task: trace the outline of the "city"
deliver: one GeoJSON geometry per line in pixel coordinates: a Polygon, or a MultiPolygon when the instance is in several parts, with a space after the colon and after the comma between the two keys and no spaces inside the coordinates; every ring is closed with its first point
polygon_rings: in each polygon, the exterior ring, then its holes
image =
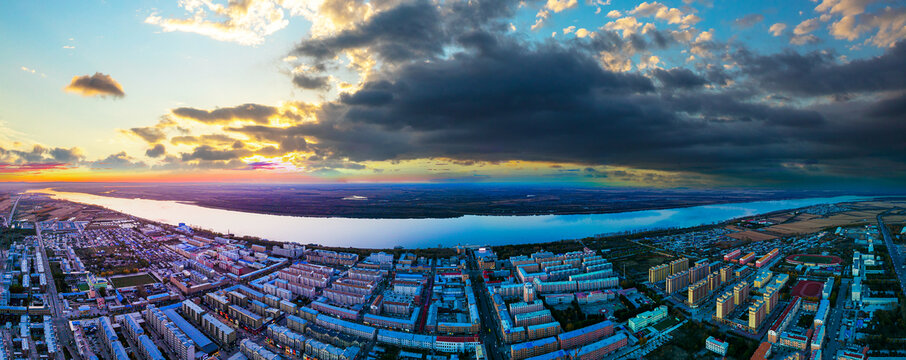
{"type": "Polygon", "coordinates": [[[137,0],[22,1],[0,1],[0,344],[0,360],[906,360],[906,0],[137,0]]]}
{"type": "Polygon", "coordinates": [[[730,358],[763,359],[865,359],[905,355],[898,330],[903,309],[902,255],[906,246],[906,202],[899,200],[852,202],[774,212],[691,229],[677,229],[558,242],[490,247],[472,245],[416,249],[346,249],[233,237],[183,225],[167,225],[100,208],[63,202],[37,194],[18,194],[2,202],[4,261],[0,309],[6,320],[0,357],[37,359],[318,359],[341,360],[388,359],[473,359],[480,360],[730,358]],[[79,208],[66,219],[49,218],[50,214],[70,205],[79,208]]]}

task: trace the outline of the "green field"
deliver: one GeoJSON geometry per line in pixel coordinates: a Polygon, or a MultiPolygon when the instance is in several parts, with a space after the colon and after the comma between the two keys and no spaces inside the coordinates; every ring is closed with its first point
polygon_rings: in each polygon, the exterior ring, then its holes
{"type": "Polygon", "coordinates": [[[828,257],[816,255],[801,255],[799,256],[794,256],[791,260],[799,261],[804,263],[823,264],[828,264],[836,262],[832,257],[828,257]]]}
{"type": "Polygon", "coordinates": [[[113,285],[118,288],[122,287],[139,286],[141,285],[157,283],[159,281],[155,280],[150,274],[145,273],[140,274],[130,275],[112,278],[109,279],[113,285]]]}

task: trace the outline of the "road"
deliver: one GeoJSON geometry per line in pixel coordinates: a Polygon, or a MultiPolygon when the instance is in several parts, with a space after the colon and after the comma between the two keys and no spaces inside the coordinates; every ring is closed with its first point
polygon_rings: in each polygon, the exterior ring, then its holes
{"type": "Polygon", "coordinates": [[[845,311],[844,306],[846,300],[850,294],[849,289],[851,280],[843,278],[837,295],[837,302],[831,307],[825,330],[825,350],[822,351],[822,358],[826,360],[834,359],[841,344],[837,341],[843,316],[845,311]]]}
{"type": "Polygon", "coordinates": [[[16,200],[12,207],[9,217],[5,220],[5,225],[7,226],[11,226],[11,224],[14,218],[13,217],[15,213],[18,204],[21,198],[21,194],[16,200]]]}
{"type": "Polygon", "coordinates": [[[895,274],[899,282],[902,293],[906,295],[906,269],[902,269],[904,264],[902,256],[893,242],[893,239],[888,228],[883,221],[882,214],[878,214],[877,218],[879,229],[884,238],[885,244],[892,261],[895,274]]]}
{"type": "Polygon", "coordinates": [[[61,349],[57,353],[57,359],[63,359],[63,354],[62,347],[66,347],[73,358],[77,359],[81,359],[77,348],[74,346],[75,342],[67,320],[62,313],[62,305],[56,289],[49,260],[49,256],[46,252],[41,230],[39,223],[35,223],[36,230],[38,249],[43,255],[43,264],[47,281],[45,296],[47,303],[46,305],[52,307],[53,321],[61,349]]]}
{"type": "Polygon", "coordinates": [[[506,358],[500,345],[501,343],[497,337],[500,333],[498,320],[494,317],[495,312],[491,308],[491,301],[486,287],[483,283],[483,279],[477,263],[472,252],[468,252],[468,256],[469,270],[467,270],[472,281],[473,291],[476,296],[477,304],[482,325],[479,335],[480,340],[485,346],[488,353],[488,358],[492,360],[502,360],[506,358]]]}

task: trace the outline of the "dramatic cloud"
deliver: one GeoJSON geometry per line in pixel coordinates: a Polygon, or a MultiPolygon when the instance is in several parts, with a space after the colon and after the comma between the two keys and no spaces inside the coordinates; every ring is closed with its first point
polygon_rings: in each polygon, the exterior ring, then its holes
{"type": "Polygon", "coordinates": [[[208,145],[197,146],[191,153],[182,153],[181,157],[183,161],[200,160],[211,161],[234,160],[248,153],[240,150],[222,150],[216,149],[208,145]]]}
{"type": "Polygon", "coordinates": [[[0,163],[22,165],[34,163],[43,164],[52,163],[73,164],[78,162],[84,157],[80,148],[69,148],[71,149],[59,148],[50,148],[40,145],[35,145],[28,151],[21,150],[0,148],[0,163]]]}
{"type": "Polygon", "coordinates": [[[329,78],[326,76],[311,76],[304,74],[295,74],[292,80],[293,84],[300,88],[306,89],[321,90],[325,90],[329,89],[329,78]]]}
{"type": "Polygon", "coordinates": [[[764,88],[799,95],[812,96],[895,90],[906,90],[906,42],[901,42],[880,56],[840,63],[830,54],[820,51],[803,54],[791,51],[770,55],[757,55],[747,51],[741,51],[733,57],[740,65],[742,71],[764,88]]]}
{"type": "MultiPolygon", "coordinates": [[[[518,163],[537,163],[558,177],[564,174],[593,181],[677,184],[677,173],[685,179],[731,179],[728,184],[781,183],[865,176],[906,180],[906,150],[901,134],[906,133],[906,69],[906,45],[900,43],[906,23],[900,3],[879,5],[869,0],[826,0],[796,17],[801,23],[764,23],[766,15],[735,13],[699,29],[701,4],[637,3],[628,8],[610,9],[608,1],[585,1],[597,10],[598,29],[574,17],[578,0],[421,0],[393,1],[331,0],[295,1],[253,0],[221,3],[190,0],[179,3],[188,15],[183,20],[152,15],[145,20],[167,31],[194,32],[220,40],[255,46],[286,25],[290,16],[304,16],[313,24],[287,53],[272,58],[312,103],[280,102],[205,109],[189,106],[174,108],[156,125],[121,130],[146,142],[142,148],[155,169],[228,169],[342,175],[414,166],[436,174],[450,172],[446,164],[491,168],[518,163]],[[817,51],[764,51],[766,47],[726,30],[760,27],[794,45],[814,44],[817,51]],[[555,21],[559,26],[541,34],[524,32],[534,13],[533,31],[555,21]],[[855,42],[828,41],[830,36],[855,42]]],[[[95,169],[150,168],[122,152],[91,163],[75,150],[41,148],[0,151],[0,162],[11,169],[32,164],[80,164],[95,169]]],[[[775,46],[781,39],[766,39],[775,46]]]]}
{"type": "Polygon", "coordinates": [[[108,157],[89,163],[89,167],[93,169],[103,170],[124,169],[144,168],[148,166],[145,163],[136,161],[131,157],[126,154],[126,152],[120,152],[118,153],[109,155],[108,157]]]}
{"type": "Polygon", "coordinates": [[[125,96],[122,86],[110,76],[98,72],[93,75],[75,76],[69,85],[64,88],[64,90],[86,96],[111,96],[117,98],[121,98],[125,96]]]}
{"type": "Polygon", "coordinates": [[[171,138],[170,142],[175,145],[183,144],[188,145],[203,145],[205,144],[218,146],[234,144],[239,140],[230,137],[224,134],[205,134],[198,136],[176,136],[171,138]]]}
{"type": "Polygon", "coordinates": [[[139,137],[143,139],[149,143],[155,143],[165,139],[166,135],[160,128],[156,127],[138,127],[129,129],[126,133],[134,135],[139,137]]]}
{"type": "MultiPolygon", "coordinates": [[[[611,32],[598,32],[594,39],[578,39],[565,45],[527,43],[492,34],[477,34],[460,42],[466,50],[446,59],[406,63],[376,74],[376,78],[317,110],[317,120],[286,127],[255,125],[227,128],[231,132],[272,143],[305,138],[316,139],[297,148],[315,153],[317,161],[400,161],[429,158],[445,158],[460,161],[503,161],[514,160],[564,162],[594,165],[606,164],[665,171],[688,171],[737,179],[764,173],[784,180],[804,176],[797,164],[811,163],[809,167],[825,176],[838,176],[851,171],[850,160],[857,156],[870,163],[896,162],[902,142],[887,136],[884,141],[869,141],[877,123],[903,113],[894,98],[875,106],[864,104],[862,110],[845,110],[832,107],[798,108],[753,101],[759,95],[743,86],[738,91],[708,92],[708,83],[727,84],[733,79],[720,69],[707,69],[699,73],[682,68],[650,70],[659,87],[638,74],[612,72],[602,68],[596,56],[601,51],[618,51],[631,45],[642,50],[657,44],[628,36],[626,42],[611,32]],[[836,140],[844,134],[853,134],[845,143],[836,140]],[[878,149],[867,154],[864,148],[878,149]]],[[[818,52],[803,54],[790,51],[771,55],[756,55],[743,48],[731,57],[745,77],[734,80],[784,92],[812,95],[904,88],[897,64],[902,63],[902,49],[897,47],[877,58],[839,63],[829,54],[818,52]],[[858,76],[860,81],[843,82],[858,76]],[[878,69],[874,76],[867,69],[878,69]]],[[[714,39],[699,33],[697,42],[710,43],[714,39]]],[[[215,153],[209,158],[228,159],[232,153],[215,153]]],[[[893,172],[903,177],[906,172],[902,165],[893,172]]]]}
{"type": "Polygon", "coordinates": [[[159,157],[165,155],[166,151],[166,148],[161,144],[156,144],[151,148],[147,150],[145,154],[149,157],[156,158],[154,157],[159,157]]]}
{"type": "Polygon", "coordinates": [[[172,114],[178,117],[197,121],[210,124],[227,123],[237,120],[252,121],[258,123],[267,123],[269,118],[277,113],[277,109],[273,107],[256,104],[245,104],[234,107],[220,108],[213,110],[204,110],[186,107],[177,108],[172,110],[172,114]]]}
{"type": "Polygon", "coordinates": [[[83,156],[80,149],[76,148],[67,149],[61,148],[54,148],[48,151],[48,153],[54,160],[65,163],[73,163],[79,161],[83,156]]]}
{"type": "Polygon", "coordinates": [[[425,1],[418,1],[410,4],[404,4],[376,15],[358,27],[340,32],[336,36],[303,41],[296,50],[297,54],[321,60],[334,58],[340,51],[367,46],[386,61],[399,61],[417,57],[431,57],[442,52],[443,37],[442,21],[436,7],[425,1]]]}
{"type": "Polygon", "coordinates": [[[707,80],[688,69],[682,68],[675,68],[670,70],[656,69],[652,73],[656,77],[665,88],[694,88],[706,85],[707,84],[707,80]]]}

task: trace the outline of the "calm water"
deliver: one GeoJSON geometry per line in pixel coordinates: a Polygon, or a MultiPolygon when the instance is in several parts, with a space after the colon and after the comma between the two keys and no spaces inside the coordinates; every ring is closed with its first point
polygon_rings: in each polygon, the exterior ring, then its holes
{"type": "Polygon", "coordinates": [[[302,217],[259,214],[208,208],[171,201],[114,198],[81,193],[61,192],[45,189],[32,191],[48,194],[58,199],[100,206],[150,220],[171,224],[183,223],[220,232],[256,236],[272,240],[302,243],[317,243],[325,245],[371,248],[387,248],[399,245],[412,248],[420,247],[453,246],[458,244],[491,245],[543,242],[580,238],[599,234],[678,227],[688,227],[719,222],[740,217],[819,204],[845,202],[866,199],[862,197],[847,196],[710,205],[682,208],[585,215],[493,216],[469,216],[445,219],[363,219],[302,217]]]}

